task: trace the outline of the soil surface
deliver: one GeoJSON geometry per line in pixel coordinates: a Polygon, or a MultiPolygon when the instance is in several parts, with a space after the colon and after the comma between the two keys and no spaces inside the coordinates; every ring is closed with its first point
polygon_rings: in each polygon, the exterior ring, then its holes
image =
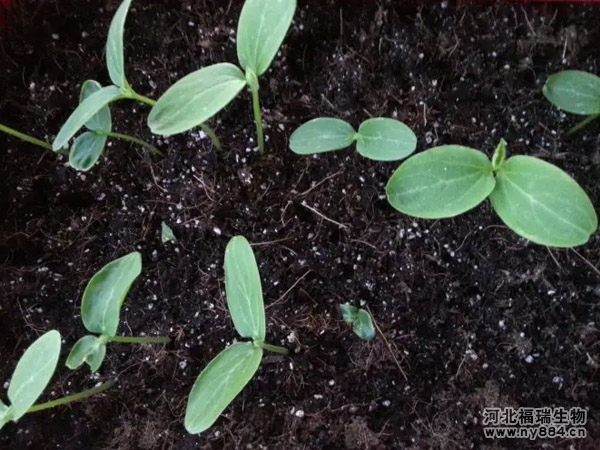
{"type": "MultiPolygon", "coordinates": [[[[86,389],[103,380],[118,379],[118,386],[92,400],[29,415],[1,430],[1,450],[38,449],[175,449],[377,450],[388,449],[600,449],[600,271],[600,239],[596,236],[577,250],[554,250],[530,244],[506,228],[487,203],[456,219],[439,221],[413,220],[393,210],[384,198],[384,185],[398,164],[371,162],[351,150],[303,158],[287,150],[288,135],[303,122],[318,116],[337,116],[357,125],[370,116],[398,117],[417,132],[420,150],[443,144],[463,144],[491,153],[501,137],[507,139],[510,153],[536,155],[565,169],[600,205],[600,139],[597,125],[566,139],[561,133],[578,120],[557,111],[543,97],[540,90],[548,74],[570,67],[600,73],[600,7],[591,5],[458,5],[442,2],[424,4],[384,1],[301,1],[289,36],[271,69],[261,80],[261,95],[268,138],[265,157],[254,151],[250,96],[246,92],[212,122],[227,148],[219,154],[199,131],[164,139],[152,136],[145,125],[148,107],[126,101],[113,105],[114,129],[150,140],[167,154],[162,159],[115,140],[93,171],[79,174],[67,166],[65,158],[0,134],[0,381],[7,387],[14,365],[24,350],[40,333],[57,328],[63,335],[63,360],[40,402],[86,389]],[[291,357],[268,354],[257,374],[212,429],[199,436],[186,434],[182,424],[187,395],[200,370],[237,336],[225,308],[222,264],[226,242],[240,233],[253,242],[266,296],[269,341],[290,348],[291,357]],[[62,364],[71,346],[85,333],[79,314],[80,297],[89,278],[106,263],[135,249],[143,254],[144,268],[122,308],[121,335],[169,335],[174,341],[166,346],[111,345],[100,373],[92,376],[86,367],[72,373],[62,364]],[[587,440],[485,440],[482,429],[482,409],[499,406],[588,408],[587,440]],[[379,328],[375,341],[361,342],[341,319],[338,305],[344,301],[370,309],[379,328]],[[177,243],[160,244],[161,221],[173,227],[177,243]]],[[[118,3],[113,0],[23,0],[14,5],[0,39],[0,122],[51,141],[76,104],[80,83],[89,78],[109,83],[102,55],[107,29],[118,3]]],[[[137,91],[155,99],[180,77],[203,66],[222,61],[236,62],[235,31],[241,3],[212,0],[135,0],[127,21],[126,54],[128,79],[137,91]]]]}

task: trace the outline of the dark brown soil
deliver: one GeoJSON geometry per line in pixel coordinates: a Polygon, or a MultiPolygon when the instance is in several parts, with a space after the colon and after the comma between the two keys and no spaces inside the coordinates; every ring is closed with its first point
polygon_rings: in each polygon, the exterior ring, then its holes
{"type": "MultiPolygon", "coordinates": [[[[146,106],[123,102],[113,106],[115,129],[150,139],[168,155],[160,160],[116,140],[93,171],[82,175],[65,166],[65,158],[0,135],[0,360],[0,381],[5,385],[22,351],[42,332],[56,327],[64,337],[64,356],[84,331],[79,315],[80,296],[91,275],[111,259],[137,249],[143,253],[144,269],[123,307],[121,334],[169,335],[175,341],[167,347],[112,345],[99,376],[90,376],[87,368],[72,372],[61,364],[43,400],[82,390],[117,376],[119,387],[88,401],[29,416],[1,430],[0,449],[276,449],[600,449],[600,273],[600,241],[597,236],[576,251],[549,249],[527,243],[505,228],[486,203],[463,217],[442,221],[413,220],[393,211],[384,198],[384,184],[397,165],[367,161],[351,150],[307,158],[292,154],[285,145],[292,130],[306,120],[321,115],[342,117],[356,125],[369,116],[396,116],[416,130],[420,149],[454,142],[491,152],[502,136],[512,152],[539,156],[564,168],[578,180],[596,204],[600,204],[600,139],[597,125],[567,140],[560,134],[577,120],[555,111],[540,93],[547,75],[568,67],[600,73],[600,10],[598,6],[413,4],[383,1],[302,2],[280,56],[262,82],[262,99],[268,138],[268,154],[261,158],[254,150],[249,94],[235,101],[213,124],[229,148],[219,154],[196,132],[165,139],[153,138],[145,126],[146,106]],[[267,355],[258,374],[212,429],[200,436],[187,435],[182,424],[187,394],[202,367],[237,336],[225,309],[222,262],[226,241],[240,233],[254,243],[266,297],[270,341],[291,348],[291,357],[267,355]],[[587,440],[489,441],[482,434],[481,413],[485,406],[588,407],[587,440]],[[342,321],[336,305],[347,301],[368,306],[382,332],[373,342],[361,342],[342,321]],[[160,224],[164,219],[175,230],[177,244],[160,243],[160,224]]],[[[108,83],[102,55],[107,28],[117,0],[22,0],[11,13],[8,29],[0,39],[0,121],[50,141],[76,104],[80,83],[89,77],[108,83]]],[[[210,0],[136,0],[127,22],[127,74],[137,91],[155,98],[179,77],[211,62],[236,61],[234,35],[241,3],[210,0]]]]}

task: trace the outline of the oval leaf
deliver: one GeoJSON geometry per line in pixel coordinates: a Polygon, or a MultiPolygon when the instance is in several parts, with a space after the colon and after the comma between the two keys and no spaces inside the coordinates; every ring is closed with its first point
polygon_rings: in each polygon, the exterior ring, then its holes
{"type": "Polygon", "coordinates": [[[289,140],[290,149],[295,153],[304,155],[332,151],[342,149],[348,147],[354,142],[356,133],[353,127],[348,123],[340,119],[334,118],[316,118],[305,123],[295,130],[292,134],[289,140]]]}
{"type": "Polygon", "coordinates": [[[199,125],[212,117],[234,99],[246,84],[243,72],[233,64],[225,63],[219,63],[196,71],[184,77],[169,88],[159,99],[157,103],[152,109],[148,118],[148,125],[153,133],[168,136],[186,131],[199,125]]]}
{"type": "Polygon", "coordinates": [[[124,51],[123,47],[124,29],[126,17],[131,4],[131,0],[124,0],[117,10],[113,18],[109,29],[106,47],[106,60],[110,78],[113,83],[120,88],[124,88],[128,87],[125,74],[124,51]]]}
{"type": "Polygon", "coordinates": [[[106,352],[106,347],[98,337],[88,335],[78,340],[69,354],[66,363],[67,367],[72,370],[76,369],[86,362],[90,367],[92,372],[96,372],[103,362],[106,352]]]}
{"type": "Polygon", "coordinates": [[[357,320],[358,312],[358,308],[347,303],[343,304],[340,304],[340,308],[342,313],[342,317],[344,321],[348,324],[352,324],[357,320]]]}
{"type": "Polygon", "coordinates": [[[236,236],[230,240],[226,248],[224,268],[227,305],[237,332],[243,337],[261,341],[264,341],[266,332],[264,304],[260,277],[256,261],[250,245],[244,237],[236,236]]]}
{"type": "Polygon", "coordinates": [[[535,243],[555,247],[571,247],[584,244],[597,229],[597,215],[591,202],[581,187],[566,173],[554,165],[533,157],[519,155],[509,158],[498,172],[496,187],[490,196],[493,207],[506,225],[518,234],[535,243]]]}
{"type": "Polygon", "coordinates": [[[88,97],[80,103],[67,120],[59,132],[52,145],[55,152],[64,147],[83,125],[104,107],[110,103],[122,97],[121,91],[115,85],[102,88],[88,97]]]}
{"type": "Polygon", "coordinates": [[[135,279],[140,275],[142,266],[140,253],[133,252],[107,264],[91,278],[84,292],[82,300],[81,314],[84,325],[88,331],[102,335],[115,336],[117,331],[121,306],[135,279]]]}
{"type": "Polygon", "coordinates": [[[79,136],[74,142],[69,154],[69,163],[74,169],[82,171],[89,171],[97,162],[104,150],[107,139],[107,136],[98,134],[92,131],[87,131],[79,136]]]}
{"type": "Polygon", "coordinates": [[[13,373],[8,392],[8,397],[11,404],[9,414],[11,420],[16,421],[25,414],[43,392],[55,371],[60,353],[61,345],[61,337],[58,331],[52,329],[40,337],[28,348],[20,359],[13,373]]]}
{"type": "MultiPolygon", "coordinates": [[[[112,128],[111,114],[108,106],[104,106],[93,116],[87,121],[85,125],[89,130],[96,131],[106,134],[110,133],[112,128]]],[[[80,103],[87,98],[102,88],[102,87],[96,80],[87,80],[82,85],[80,96],[80,103]]]]}
{"type": "Polygon", "coordinates": [[[587,72],[572,70],[569,70],[560,72],[549,77],[543,89],[544,96],[554,105],[563,110],[571,113],[583,115],[600,115],[600,77],[587,72]]]}
{"type": "Polygon", "coordinates": [[[353,328],[354,333],[360,338],[364,340],[372,340],[375,336],[375,331],[370,314],[365,310],[361,308],[358,311],[357,317],[354,323],[353,328]]]}
{"type": "Polygon", "coordinates": [[[196,380],[189,396],[185,416],[184,424],[187,431],[194,434],[200,433],[212,426],[222,412],[242,390],[251,379],[256,372],[262,359],[262,349],[256,347],[249,342],[235,344],[224,350],[209,363],[196,380]]]}
{"type": "Polygon", "coordinates": [[[486,155],[477,150],[461,146],[452,145],[437,147],[418,154],[405,161],[394,173],[387,183],[386,192],[389,203],[396,209],[410,216],[433,219],[452,217],[472,209],[484,200],[494,188],[495,180],[492,174],[492,165],[486,155]]]}
{"type": "Polygon", "coordinates": [[[258,76],[262,75],[268,68],[276,55],[291,24],[296,8],[296,0],[245,0],[239,20],[237,32],[237,52],[240,65],[246,70],[251,70],[258,76]]]}
{"type": "Polygon", "coordinates": [[[384,118],[373,118],[365,121],[360,125],[356,139],[357,141],[357,151],[362,155],[370,159],[378,161],[391,161],[403,159],[410,155],[416,149],[417,137],[411,129],[403,123],[394,119],[384,118]]]}

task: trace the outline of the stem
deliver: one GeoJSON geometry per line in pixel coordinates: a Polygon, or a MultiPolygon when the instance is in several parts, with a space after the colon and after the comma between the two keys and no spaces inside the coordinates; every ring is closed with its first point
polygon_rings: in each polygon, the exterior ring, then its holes
{"type": "Polygon", "coordinates": [[[266,350],[284,355],[288,355],[290,351],[286,348],[278,346],[276,346],[262,342],[263,343],[258,343],[259,346],[265,350],[266,350]]]}
{"type": "Polygon", "coordinates": [[[589,116],[585,119],[574,126],[566,132],[567,137],[568,136],[580,130],[585,127],[592,122],[597,119],[600,118],[600,115],[592,115],[590,116],[589,116]]]}
{"type": "Polygon", "coordinates": [[[164,154],[154,146],[138,138],[125,134],[118,133],[114,132],[109,132],[108,136],[119,139],[131,142],[138,144],[142,146],[152,153],[162,156],[164,156],[164,154]]]}
{"type": "Polygon", "coordinates": [[[171,342],[171,339],[167,337],[140,337],[118,336],[108,337],[108,342],[131,343],[147,344],[160,343],[167,344],[171,342]]]}
{"type": "Polygon", "coordinates": [[[102,392],[112,387],[117,381],[111,380],[96,387],[79,393],[57,399],[41,404],[35,405],[28,409],[27,413],[30,413],[39,411],[70,403],[78,401],[85,399],[102,392]]]}
{"type": "Polygon", "coordinates": [[[264,135],[261,116],[260,103],[259,94],[258,89],[251,87],[253,106],[254,118],[256,126],[257,138],[258,148],[260,153],[263,154],[264,152],[264,135]]]}
{"type": "MultiPolygon", "coordinates": [[[[207,125],[201,122],[200,127],[207,135],[211,140],[213,144],[218,150],[222,150],[222,147],[220,141],[216,135],[213,129],[207,125]]],[[[155,106],[158,102],[154,100],[132,91],[130,97],[141,102],[147,104],[151,106],[155,106]]]]}
{"type": "Polygon", "coordinates": [[[48,150],[53,150],[51,145],[48,143],[35,138],[8,127],[4,125],[0,124],[0,131],[18,138],[22,140],[38,146],[48,150]]]}

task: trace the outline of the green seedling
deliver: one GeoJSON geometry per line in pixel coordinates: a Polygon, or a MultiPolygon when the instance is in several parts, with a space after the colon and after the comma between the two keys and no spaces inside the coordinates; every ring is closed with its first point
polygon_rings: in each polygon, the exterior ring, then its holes
{"type": "Polygon", "coordinates": [[[86,363],[94,373],[99,369],[105,357],[107,344],[111,342],[143,344],[159,343],[164,344],[169,343],[171,339],[164,337],[138,337],[116,336],[120,317],[120,310],[133,282],[140,275],[142,266],[141,255],[137,252],[133,252],[107,264],[91,278],[83,294],[81,309],[81,316],[83,324],[88,331],[97,335],[88,335],[78,340],[72,349],[67,359],[66,365],[71,369],[75,369],[86,363]]]}
{"type": "Polygon", "coordinates": [[[340,305],[343,320],[348,324],[353,326],[354,333],[360,338],[364,340],[372,340],[375,336],[375,331],[371,316],[368,311],[361,308],[358,308],[347,303],[340,305]]]}
{"type": "Polygon", "coordinates": [[[187,131],[208,120],[224,108],[248,85],[252,95],[254,117],[256,126],[258,147],[260,152],[264,152],[264,139],[259,98],[259,83],[258,78],[266,72],[277,53],[290,26],[296,7],[296,0],[246,0],[242,9],[237,30],[237,52],[239,63],[243,70],[231,63],[219,63],[203,68],[188,75],[175,83],[161,96],[148,117],[148,125],[153,132],[160,135],[168,136],[187,131]]]}
{"type": "Polygon", "coordinates": [[[176,238],[172,229],[163,221],[161,224],[161,242],[164,244],[168,242],[176,242],[176,238]]]}
{"type": "Polygon", "coordinates": [[[53,150],[52,145],[46,142],[26,134],[18,131],[5,125],[0,124],[0,131],[24,141],[32,144],[47,150],[53,150]]]}
{"type": "Polygon", "coordinates": [[[0,429],[10,421],[16,422],[25,414],[51,408],[84,399],[104,391],[112,386],[115,382],[108,382],[92,389],[37,405],[33,405],[47,386],[56,369],[61,349],[61,337],[59,331],[51,330],[40,337],[30,345],[19,360],[11,378],[7,394],[10,402],[10,407],[0,400],[0,429]]]}
{"type": "Polygon", "coordinates": [[[567,112],[579,115],[587,116],[587,118],[580,122],[569,130],[566,134],[571,134],[583,128],[600,117],[600,77],[587,72],[574,70],[567,70],[551,75],[548,79],[543,88],[543,94],[553,105],[567,112]]]}
{"type": "MultiPolygon", "coordinates": [[[[106,46],[106,63],[110,78],[113,84],[93,91],[83,99],[64,124],[53,142],[52,147],[56,151],[64,147],[77,132],[104,108],[111,103],[125,99],[138,101],[153,106],[157,103],[153,100],[137,93],[128,82],[125,73],[124,42],[124,32],[125,22],[132,0],[124,0],[118,8],[113,18],[109,29],[106,46]]],[[[204,126],[206,132],[211,138],[216,137],[209,127],[204,126]]],[[[99,142],[99,137],[94,145],[97,149],[99,142]]],[[[89,136],[87,144],[92,145],[89,136]]],[[[218,139],[214,144],[218,146],[218,139]]]]}
{"type": "Polygon", "coordinates": [[[374,118],[366,120],[360,125],[358,132],[346,121],[335,118],[317,118],[307,122],[294,131],[289,140],[290,149],[295,153],[303,155],[321,153],[343,149],[355,143],[357,152],[367,158],[378,161],[391,161],[403,159],[413,153],[416,147],[417,138],[410,128],[403,123],[394,119],[384,118],[374,118]]]}
{"type": "Polygon", "coordinates": [[[572,247],[584,244],[597,229],[597,216],[591,201],[581,187],[567,174],[556,166],[534,157],[519,155],[506,159],[506,142],[501,140],[491,160],[481,151],[458,145],[441,146],[419,153],[401,164],[389,180],[386,187],[388,201],[396,209],[410,216],[429,219],[449,218],[463,213],[473,208],[489,197],[493,208],[507,226],[519,235],[537,244],[555,247],[572,247]]]}
{"type": "Polygon", "coordinates": [[[248,241],[244,237],[238,236],[231,239],[227,246],[225,254],[225,282],[227,305],[237,332],[244,338],[250,339],[251,341],[235,343],[218,354],[204,369],[195,382],[188,399],[184,424],[187,431],[194,434],[200,433],[211,427],[223,411],[241,391],[257,371],[265,350],[287,355],[287,349],[265,343],[266,325],[263,297],[260,277],[255,257],[248,241]]]}

